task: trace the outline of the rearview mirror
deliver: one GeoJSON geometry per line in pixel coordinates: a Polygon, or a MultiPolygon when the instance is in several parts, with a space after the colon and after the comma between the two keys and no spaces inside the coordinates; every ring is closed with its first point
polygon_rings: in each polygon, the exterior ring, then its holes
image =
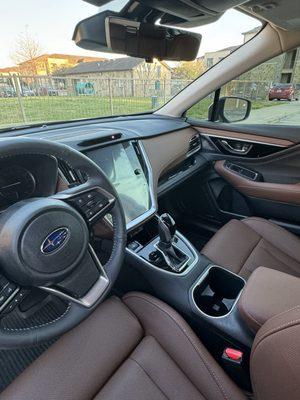
{"type": "Polygon", "coordinates": [[[183,61],[189,61],[194,60],[197,56],[201,41],[201,35],[194,33],[147,23],[138,22],[120,17],[118,14],[111,11],[105,11],[84,20],[78,23],[74,32],[73,39],[78,46],[86,49],[104,52],[124,54],[134,57],[143,58],[150,62],[155,58],[160,60],[183,61]]]}
{"type": "Polygon", "coordinates": [[[224,122],[228,123],[237,122],[247,119],[250,113],[251,109],[251,101],[244,98],[234,97],[223,97],[219,99],[218,106],[218,119],[220,122],[224,122]]]}

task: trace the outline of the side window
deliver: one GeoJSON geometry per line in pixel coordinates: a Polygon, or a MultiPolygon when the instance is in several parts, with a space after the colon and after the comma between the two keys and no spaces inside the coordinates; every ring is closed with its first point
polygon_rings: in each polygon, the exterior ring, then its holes
{"type": "Polygon", "coordinates": [[[189,109],[186,113],[186,117],[202,120],[208,120],[209,118],[209,110],[212,108],[214,100],[215,94],[216,93],[212,93],[197,103],[189,109]]]}
{"type": "MultiPolygon", "coordinates": [[[[258,66],[228,83],[221,88],[220,93],[220,99],[218,105],[217,122],[241,124],[260,124],[283,125],[300,125],[300,92],[300,47],[274,58],[258,66]]],[[[207,98],[194,105],[187,113],[188,117],[200,119],[209,119],[209,115],[208,108],[206,108],[206,116],[204,109],[207,104],[207,98]],[[197,109],[201,112],[196,116],[197,109]]]]}

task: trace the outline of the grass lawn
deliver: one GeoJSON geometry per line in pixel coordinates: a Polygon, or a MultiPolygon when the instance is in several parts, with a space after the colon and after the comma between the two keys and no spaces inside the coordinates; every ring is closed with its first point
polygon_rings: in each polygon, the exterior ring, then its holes
{"type": "MultiPolygon", "coordinates": [[[[152,106],[151,102],[151,98],[114,98],[112,104],[112,111],[109,98],[102,98],[94,96],[48,97],[44,97],[30,97],[22,98],[22,101],[26,118],[26,122],[30,123],[39,122],[45,122],[86,118],[100,117],[104,116],[128,114],[150,111],[152,106]]],[[[23,124],[24,122],[17,98],[0,98],[0,127],[11,125],[23,124]]]]}
{"type": "MultiPolygon", "coordinates": [[[[26,123],[34,123],[77,119],[98,117],[114,115],[131,114],[148,111],[152,111],[151,97],[145,98],[114,98],[111,107],[109,98],[103,98],[95,96],[76,96],[48,97],[27,97],[21,99],[23,104],[26,120],[24,121],[17,98],[0,98],[0,127],[12,126],[26,123]]],[[[212,99],[204,99],[189,110],[188,116],[201,119],[206,119],[209,105],[212,103],[212,99]]],[[[252,102],[252,109],[257,109],[276,105],[280,102],[257,101],[252,102]]],[[[163,98],[160,102],[163,103],[163,98]]]]}

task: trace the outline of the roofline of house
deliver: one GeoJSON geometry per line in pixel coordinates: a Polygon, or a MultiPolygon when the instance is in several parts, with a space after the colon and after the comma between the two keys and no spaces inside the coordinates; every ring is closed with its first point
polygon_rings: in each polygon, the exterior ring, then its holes
{"type": "Polygon", "coordinates": [[[20,66],[29,62],[30,62],[44,58],[54,58],[69,59],[67,58],[90,59],[96,61],[104,61],[109,60],[103,57],[96,57],[81,55],[75,55],[59,53],[53,53],[49,54],[47,53],[36,57],[31,60],[25,61],[18,64],[20,66]]]}

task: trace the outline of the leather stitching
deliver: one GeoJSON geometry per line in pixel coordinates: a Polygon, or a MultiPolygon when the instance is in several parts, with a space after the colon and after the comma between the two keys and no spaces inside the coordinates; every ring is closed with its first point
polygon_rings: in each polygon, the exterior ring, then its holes
{"type": "Polygon", "coordinates": [[[69,311],[71,307],[71,306],[70,302],[68,306],[66,309],[63,314],[60,315],[60,316],[53,320],[39,325],[23,328],[11,328],[3,327],[2,325],[2,329],[6,331],[24,331],[37,329],[42,327],[50,325],[58,321],[64,317],[66,316],[66,315],[69,311]]]}
{"type": "Polygon", "coordinates": [[[154,385],[163,395],[166,399],[170,400],[170,399],[166,394],[158,385],[153,379],[151,376],[143,367],[138,361],[131,357],[128,358],[133,362],[136,363],[138,367],[142,370],[154,385]]]}
{"type": "MultiPolygon", "coordinates": [[[[283,261],[273,253],[271,253],[269,249],[266,247],[262,246],[263,250],[268,253],[274,258],[287,267],[287,270],[291,270],[296,273],[298,271],[293,271],[289,264],[288,264],[283,261]]],[[[287,257],[299,264],[299,261],[287,254],[283,251],[281,249],[277,248],[277,250],[283,254],[287,257]]],[[[263,239],[263,241],[276,249],[276,246],[275,247],[272,243],[265,239],[263,239]]],[[[278,270],[281,272],[288,273],[288,272],[278,270]]]]}
{"type": "Polygon", "coordinates": [[[150,304],[156,307],[165,314],[175,323],[191,344],[194,349],[200,358],[203,364],[217,385],[224,399],[229,400],[229,397],[228,397],[224,388],[219,380],[216,375],[204,359],[202,355],[201,355],[197,345],[194,341],[180,324],[181,323],[177,322],[175,317],[162,308],[157,304],[149,299],[147,299],[143,297],[135,295],[128,295],[130,296],[125,296],[124,299],[133,298],[137,298],[149,303],[150,304]]]}
{"type": "Polygon", "coordinates": [[[298,245],[299,243],[300,245],[300,240],[294,235],[282,227],[278,225],[274,224],[267,220],[262,218],[256,217],[251,217],[243,220],[243,223],[246,223],[248,227],[255,231],[255,232],[261,236],[253,227],[248,225],[247,222],[248,220],[256,221],[267,224],[268,225],[272,228],[274,229],[275,228],[280,231],[285,235],[288,235],[290,238],[291,239],[296,241],[298,245]]]}
{"type": "MultiPolygon", "coordinates": [[[[263,333],[263,334],[260,338],[260,336],[257,337],[258,341],[256,345],[253,349],[252,351],[254,354],[254,352],[264,339],[273,334],[280,332],[280,330],[293,326],[295,324],[300,323],[300,319],[297,319],[290,321],[279,326],[274,328],[272,328],[263,333]]],[[[291,311],[298,309],[300,309],[300,306],[298,305],[275,316],[271,318],[268,322],[281,316],[291,311]]]]}
{"type": "MultiPolygon", "coordinates": [[[[250,272],[251,275],[252,271],[245,267],[245,265],[250,257],[254,251],[259,245],[262,239],[262,237],[260,236],[257,242],[246,256],[242,263],[242,265],[238,273],[236,274],[241,274],[242,270],[245,268],[245,270],[250,272]]],[[[255,230],[254,232],[256,233],[255,230]]]]}
{"type": "Polygon", "coordinates": [[[247,304],[245,300],[247,291],[247,285],[240,299],[240,301],[239,308],[242,313],[244,312],[244,313],[247,317],[258,325],[258,327],[261,327],[262,325],[253,315],[250,310],[247,309],[247,304]]]}

